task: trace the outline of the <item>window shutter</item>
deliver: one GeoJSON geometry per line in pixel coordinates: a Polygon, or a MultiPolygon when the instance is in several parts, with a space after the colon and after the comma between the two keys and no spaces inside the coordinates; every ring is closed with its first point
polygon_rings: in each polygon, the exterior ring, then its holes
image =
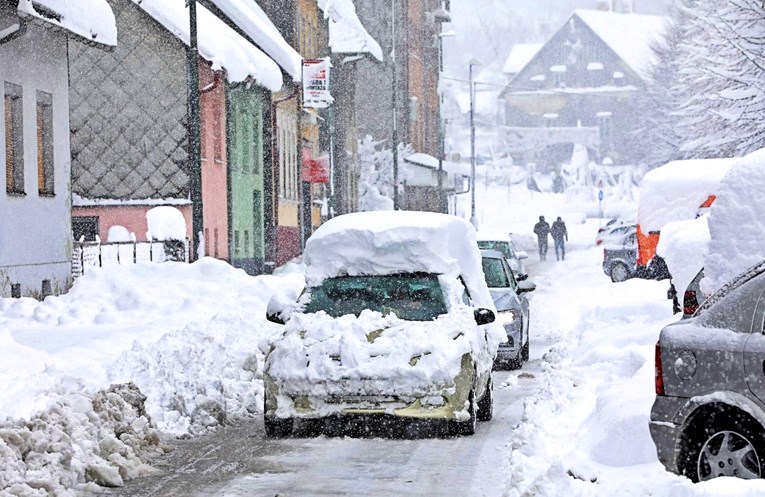
{"type": "Polygon", "coordinates": [[[14,164],[13,129],[13,122],[12,97],[9,95],[5,95],[4,102],[5,136],[5,153],[6,175],[6,191],[10,192],[14,191],[14,176],[13,172],[14,164]]]}

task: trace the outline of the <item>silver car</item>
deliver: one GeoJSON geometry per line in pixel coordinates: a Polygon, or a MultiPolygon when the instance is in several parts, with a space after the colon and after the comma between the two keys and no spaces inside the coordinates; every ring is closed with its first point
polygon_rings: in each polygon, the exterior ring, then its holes
{"type": "Polygon", "coordinates": [[[523,293],[535,290],[536,285],[529,280],[517,281],[506,261],[504,254],[494,250],[481,250],[482,264],[486,282],[497,310],[497,321],[502,324],[507,334],[507,342],[500,344],[494,364],[494,369],[500,369],[506,367],[510,369],[517,369],[521,367],[523,362],[529,360],[529,302],[523,293]]]}
{"type": "Polygon", "coordinates": [[[735,476],[743,478],[760,478],[765,476],[765,342],[765,261],[738,276],[708,298],[692,318],[679,321],[665,327],[656,346],[656,398],[651,412],[650,431],[657,449],[658,458],[669,471],[686,476],[697,482],[721,476],[735,476]]]}
{"type": "Polygon", "coordinates": [[[479,233],[478,235],[478,247],[482,250],[494,250],[500,252],[505,258],[517,281],[522,281],[528,278],[528,274],[525,267],[523,260],[528,258],[528,254],[524,251],[518,250],[515,246],[512,240],[508,237],[486,237],[479,233]]]}

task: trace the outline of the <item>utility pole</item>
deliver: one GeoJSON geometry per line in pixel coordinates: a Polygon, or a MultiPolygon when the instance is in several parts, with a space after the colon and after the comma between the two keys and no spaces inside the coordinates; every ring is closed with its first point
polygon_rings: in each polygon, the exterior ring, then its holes
{"type": "Polygon", "coordinates": [[[202,177],[201,171],[200,104],[198,63],[198,44],[197,27],[196,0],[186,0],[189,8],[190,28],[190,40],[187,55],[188,90],[190,163],[191,163],[190,190],[192,205],[192,225],[193,245],[191,251],[193,255],[189,260],[197,260],[203,249],[199,246],[202,242],[203,222],[202,177]]]}
{"type": "Polygon", "coordinates": [[[391,0],[391,17],[392,30],[391,28],[392,42],[391,58],[392,64],[392,118],[393,166],[394,210],[400,210],[398,171],[398,142],[397,119],[397,100],[396,96],[397,84],[396,57],[396,23],[395,0],[391,0]]]}
{"type": "Polygon", "coordinates": [[[470,130],[471,166],[471,214],[470,221],[477,230],[478,224],[476,216],[476,186],[475,171],[476,167],[475,154],[475,126],[474,122],[475,106],[475,86],[473,80],[473,67],[481,65],[481,62],[476,59],[472,59],[469,64],[470,115],[469,113],[470,130]]]}

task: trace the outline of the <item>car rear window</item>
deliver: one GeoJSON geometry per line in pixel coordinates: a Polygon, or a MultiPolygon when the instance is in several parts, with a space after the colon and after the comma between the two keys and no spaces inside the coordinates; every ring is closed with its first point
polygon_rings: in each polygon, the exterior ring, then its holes
{"type": "Polygon", "coordinates": [[[408,273],[403,274],[380,276],[350,276],[325,279],[320,286],[308,289],[308,299],[303,312],[308,313],[323,311],[333,317],[351,314],[358,316],[363,310],[368,309],[386,314],[392,312],[402,319],[413,321],[430,321],[447,312],[446,303],[439,279],[437,274],[408,273]]]}
{"type": "Polygon", "coordinates": [[[510,243],[506,241],[488,241],[482,240],[477,242],[480,249],[494,250],[498,251],[503,254],[507,258],[514,258],[515,256],[512,247],[510,243]]]}

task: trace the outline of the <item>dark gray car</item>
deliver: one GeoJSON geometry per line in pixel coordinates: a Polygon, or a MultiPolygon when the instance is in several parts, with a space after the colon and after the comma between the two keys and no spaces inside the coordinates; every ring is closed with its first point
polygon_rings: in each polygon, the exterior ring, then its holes
{"type": "Polygon", "coordinates": [[[529,360],[529,302],[523,293],[533,291],[537,286],[529,280],[517,281],[503,254],[495,250],[481,250],[482,264],[487,285],[497,310],[497,321],[502,324],[507,335],[508,341],[500,344],[495,361],[495,369],[506,367],[510,369],[517,369],[521,367],[523,362],[529,360]]]}
{"type": "Polygon", "coordinates": [[[656,349],[656,398],[651,412],[650,431],[657,449],[658,458],[669,471],[687,476],[696,482],[722,476],[735,476],[743,478],[759,478],[765,475],[765,341],[765,261],[735,278],[707,299],[692,318],[679,321],[663,328],[656,349]]]}
{"type": "Polygon", "coordinates": [[[625,232],[621,234],[619,239],[610,239],[608,242],[603,244],[604,254],[603,265],[603,270],[606,275],[611,277],[612,282],[621,282],[631,278],[635,275],[637,260],[637,249],[636,228],[632,227],[625,227],[625,232]]]}

